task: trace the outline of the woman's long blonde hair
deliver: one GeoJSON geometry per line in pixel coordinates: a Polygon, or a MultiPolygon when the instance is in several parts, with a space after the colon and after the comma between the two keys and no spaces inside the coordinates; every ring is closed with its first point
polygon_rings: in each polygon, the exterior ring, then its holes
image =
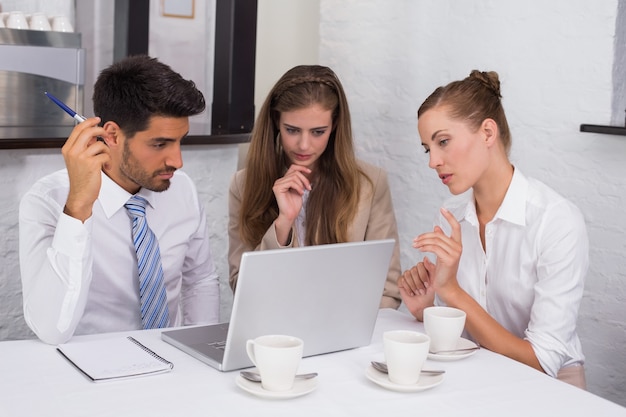
{"type": "Polygon", "coordinates": [[[354,152],[348,103],[340,81],[330,68],[315,65],[294,67],[283,75],[271,90],[262,106],[253,129],[246,164],[245,181],[241,207],[239,229],[242,240],[252,247],[256,247],[269,227],[279,214],[278,206],[272,190],[275,181],[284,175],[290,164],[280,145],[279,122],[281,113],[305,108],[316,104],[332,112],[332,129],[326,150],[320,157],[316,174],[316,181],[307,201],[306,212],[306,245],[313,245],[343,242],[347,241],[349,226],[357,213],[360,191],[360,175],[364,175],[357,164],[354,152]]]}

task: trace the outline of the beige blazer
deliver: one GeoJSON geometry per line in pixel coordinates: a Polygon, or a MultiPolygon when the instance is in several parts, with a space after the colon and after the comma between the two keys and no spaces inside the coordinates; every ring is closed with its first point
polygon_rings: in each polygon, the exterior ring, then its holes
{"type": "MultiPolygon", "coordinates": [[[[361,194],[358,213],[348,230],[348,235],[351,242],[392,238],[396,241],[380,305],[381,309],[385,307],[398,308],[401,300],[397,284],[397,280],[401,273],[398,231],[386,172],[380,168],[366,163],[362,161],[358,161],[360,167],[371,180],[374,187],[364,178],[361,179],[361,194]]],[[[273,223],[268,229],[259,245],[255,248],[249,247],[242,242],[239,236],[239,215],[243,190],[244,170],[237,171],[231,181],[229,192],[229,252],[228,256],[229,266],[229,281],[231,288],[235,291],[240,262],[243,252],[264,250],[298,246],[298,240],[295,225],[292,230],[292,240],[288,246],[279,246],[273,223]]]]}

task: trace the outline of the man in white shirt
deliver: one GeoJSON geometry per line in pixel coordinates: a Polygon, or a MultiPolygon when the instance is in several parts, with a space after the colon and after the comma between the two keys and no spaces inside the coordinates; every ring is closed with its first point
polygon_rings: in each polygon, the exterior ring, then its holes
{"type": "Polygon", "coordinates": [[[170,326],[215,323],[219,318],[219,283],[209,246],[205,213],[191,178],[177,169],[182,167],[181,142],[188,133],[190,117],[205,110],[204,97],[191,81],[185,80],[168,66],[148,56],[135,56],[123,60],[102,71],[94,87],[94,111],[98,117],[89,118],[75,127],[62,149],[67,168],[40,179],[24,196],[20,205],[20,259],[25,320],[41,341],[52,344],[64,343],[74,335],[138,329],[142,328],[137,260],[132,232],[133,220],[124,206],[134,194],[147,200],[146,214],[147,224],[156,237],[160,253],[170,326]]]}

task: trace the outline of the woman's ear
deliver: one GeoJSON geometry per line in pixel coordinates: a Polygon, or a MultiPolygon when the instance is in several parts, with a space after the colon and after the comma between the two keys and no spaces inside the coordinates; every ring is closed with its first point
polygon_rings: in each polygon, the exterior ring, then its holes
{"type": "Polygon", "coordinates": [[[496,122],[492,118],[487,118],[482,122],[480,130],[485,136],[485,143],[490,147],[497,143],[498,137],[498,127],[496,122]]]}

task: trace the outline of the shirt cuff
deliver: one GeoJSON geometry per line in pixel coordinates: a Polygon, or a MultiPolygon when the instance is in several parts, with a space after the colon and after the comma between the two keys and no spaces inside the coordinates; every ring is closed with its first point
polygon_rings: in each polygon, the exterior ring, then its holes
{"type": "Polygon", "coordinates": [[[75,258],[77,254],[83,255],[86,248],[90,241],[93,224],[92,216],[84,222],[62,213],[58,221],[57,226],[52,244],[52,248],[64,255],[75,258]]]}

